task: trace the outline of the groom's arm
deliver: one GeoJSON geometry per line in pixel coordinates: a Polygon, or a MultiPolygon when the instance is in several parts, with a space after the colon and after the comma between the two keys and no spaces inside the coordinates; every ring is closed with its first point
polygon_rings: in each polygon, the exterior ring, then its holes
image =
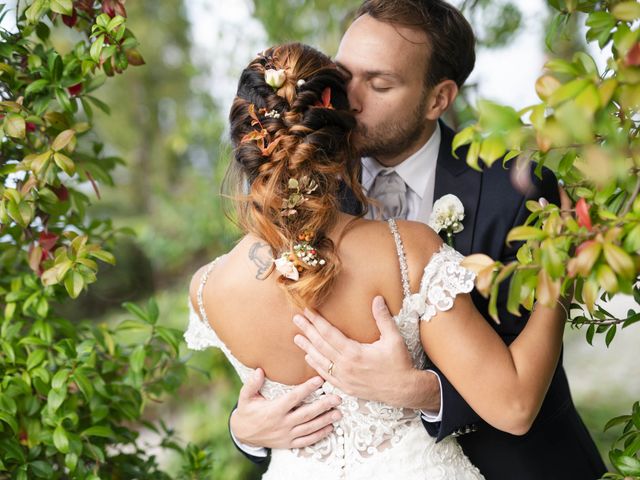
{"type": "Polygon", "coordinates": [[[238,449],[250,460],[255,463],[261,463],[267,458],[272,448],[302,448],[312,444],[329,435],[332,429],[332,423],[340,420],[340,412],[334,409],[341,402],[337,395],[323,395],[317,400],[311,403],[302,402],[321,386],[324,381],[319,377],[314,377],[295,387],[285,394],[270,400],[263,397],[260,392],[265,380],[264,373],[261,369],[257,369],[245,383],[240,391],[238,402],[229,419],[229,430],[232,440],[238,449]]]}

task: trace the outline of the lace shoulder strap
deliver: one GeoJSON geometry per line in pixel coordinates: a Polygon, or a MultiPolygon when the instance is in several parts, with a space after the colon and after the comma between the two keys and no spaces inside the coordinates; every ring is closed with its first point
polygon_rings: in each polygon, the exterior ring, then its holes
{"type": "Polygon", "coordinates": [[[403,293],[404,293],[403,297],[406,298],[411,295],[407,262],[403,244],[398,229],[397,225],[394,218],[388,219],[388,224],[396,245],[397,254],[399,261],[402,280],[403,293]]]}
{"type": "Polygon", "coordinates": [[[419,293],[412,295],[407,303],[410,309],[417,312],[421,319],[428,322],[439,311],[445,311],[451,309],[458,294],[471,292],[474,287],[475,273],[460,265],[465,256],[444,243],[438,252],[434,253],[425,268],[421,282],[419,293]]]}
{"type": "Polygon", "coordinates": [[[196,297],[198,312],[196,312],[190,298],[188,301],[189,305],[189,323],[184,335],[188,348],[195,350],[202,350],[208,347],[215,347],[222,348],[223,344],[209,324],[207,316],[204,308],[203,297],[203,290],[212,268],[221,257],[218,257],[207,266],[198,286],[196,297]]]}

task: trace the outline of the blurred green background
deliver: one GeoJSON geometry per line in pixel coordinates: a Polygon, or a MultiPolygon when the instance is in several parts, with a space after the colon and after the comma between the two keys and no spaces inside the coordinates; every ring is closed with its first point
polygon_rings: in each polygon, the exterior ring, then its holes
{"type": "MultiPolygon", "coordinates": [[[[117,266],[101,272],[98,282],[70,306],[69,317],[115,322],[123,317],[122,301],[140,301],[152,295],[159,300],[162,324],[184,329],[187,321],[187,294],[190,278],[197,268],[227,250],[238,237],[238,232],[224,216],[218,189],[231,153],[226,137],[226,115],[240,70],[255,54],[270,44],[298,39],[334,55],[342,32],[359,0],[139,0],[126,3],[130,29],[136,33],[146,65],[114,79],[100,90],[100,98],[113,107],[111,117],[96,112],[98,133],[112,153],[127,161],[115,174],[116,187],[102,187],[102,199],[94,204],[92,215],[114,218],[114,225],[131,227],[137,236],[121,241],[116,251],[117,266]]],[[[151,408],[150,415],[176,430],[181,439],[212,447],[214,454],[214,478],[241,479],[257,478],[261,472],[236,451],[227,433],[228,415],[236,399],[240,383],[219,351],[188,352],[185,347],[184,356],[191,356],[189,378],[179,395],[151,408]]],[[[508,55],[519,55],[532,60],[534,70],[540,71],[544,60],[548,13],[544,1],[456,1],[477,29],[480,53],[477,70],[448,120],[456,128],[468,120],[473,99],[485,94],[491,76],[502,77],[514,74],[514,89],[504,89],[503,103],[522,97],[517,88],[518,77],[508,55]],[[522,45],[529,50],[513,52],[513,45],[522,45]]],[[[616,435],[602,433],[605,420],[629,410],[640,389],[629,391],[629,376],[640,378],[635,353],[640,337],[634,330],[618,337],[608,350],[599,337],[592,348],[584,341],[584,331],[570,331],[565,338],[565,362],[577,404],[604,457],[616,435]]],[[[577,34],[554,39],[555,52],[568,56],[583,46],[577,24],[572,31],[577,34]]],[[[169,470],[178,461],[163,451],[160,455],[169,470]]],[[[142,434],[150,449],[156,448],[152,432],[142,434]]],[[[535,75],[526,86],[532,92],[535,75]]]]}

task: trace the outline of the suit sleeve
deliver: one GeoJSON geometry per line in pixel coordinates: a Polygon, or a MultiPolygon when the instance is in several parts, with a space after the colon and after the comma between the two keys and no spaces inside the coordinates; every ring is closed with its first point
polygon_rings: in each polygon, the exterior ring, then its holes
{"type": "Polygon", "coordinates": [[[230,421],[232,412],[237,408],[237,403],[231,411],[228,422],[228,426],[229,434],[233,443],[240,453],[241,453],[248,459],[252,462],[256,464],[261,464],[268,460],[270,457],[271,452],[270,449],[264,448],[261,450],[267,455],[253,455],[249,452],[242,448],[244,447],[239,443],[231,430],[230,421]]]}
{"type": "MultiPolygon", "coordinates": [[[[437,367],[429,367],[440,377],[442,393],[442,422],[423,422],[428,433],[439,441],[450,435],[457,436],[475,431],[483,421],[459,394],[437,367]]],[[[530,213],[526,208],[525,204],[527,200],[543,197],[552,204],[560,205],[557,177],[549,170],[543,167],[540,178],[532,174],[532,187],[528,193],[521,197],[521,202],[512,227],[522,225],[530,213]]],[[[503,326],[520,325],[514,329],[496,330],[506,344],[510,344],[516,337],[523,327],[522,317],[518,318],[507,312],[505,306],[510,282],[506,281],[501,284],[498,297],[499,313],[503,326]]],[[[495,328],[495,325],[488,315],[487,310],[487,301],[474,291],[472,295],[475,305],[491,325],[495,328]]],[[[517,251],[522,242],[505,249],[499,261],[506,263],[515,260],[517,251]]]]}

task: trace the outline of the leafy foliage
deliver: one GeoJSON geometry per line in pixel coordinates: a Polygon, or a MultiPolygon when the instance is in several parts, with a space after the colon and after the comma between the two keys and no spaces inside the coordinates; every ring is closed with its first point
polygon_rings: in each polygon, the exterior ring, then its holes
{"type": "MultiPolygon", "coordinates": [[[[594,59],[580,50],[571,59],[553,58],[546,63],[546,73],[536,81],[536,90],[541,102],[519,111],[487,101],[479,101],[476,122],[461,131],[454,140],[454,149],[469,144],[466,162],[475,169],[499,161],[516,163],[515,169],[527,169],[533,162],[537,174],[541,175],[542,167],[549,167],[562,181],[576,205],[571,211],[562,211],[555,205],[529,201],[526,206],[531,213],[525,225],[513,228],[506,241],[521,243],[516,260],[506,266],[480,254],[470,260],[478,269],[477,289],[490,298],[490,313],[496,318],[496,299],[499,282],[510,281],[508,311],[519,316],[521,305],[530,310],[536,301],[550,306],[569,291],[575,292],[576,303],[571,304],[572,321],[575,327],[587,326],[586,339],[590,344],[595,334],[604,334],[606,345],[610,344],[618,331],[640,320],[640,313],[630,309],[625,318],[616,318],[605,309],[601,302],[619,293],[631,294],[640,302],[638,278],[640,271],[640,118],[640,5],[635,1],[549,0],[548,4],[557,11],[547,41],[551,47],[562,29],[578,12],[585,14],[586,40],[597,43],[603,51],[611,46],[605,69],[600,72],[594,59]]],[[[610,459],[620,475],[639,475],[631,466],[639,462],[640,441],[625,442],[625,451],[611,450],[610,459]]]]}
{"type": "MultiPolygon", "coordinates": [[[[110,108],[92,94],[107,78],[121,73],[130,66],[144,64],[134,36],[127,28],[126,12],[120,0],[89,1],[85,0],[33,0],[17,13],[17,32],[0,31],[0,88],[3,137],[0,147],[0,387],[0,478],[170,478],[160,468],[156,457],[138,443],[138,430],[146,405],[176,391],[185,377],[185,363],[179,359],[180,331],[157,324],[159,310],[152,299],[144,309],[134,304],[124,304],[130,316],[115,326],[83,322],[75,324],[55,314],[53,305],[76,297],[97,278],[99,262],[115,263],[110,249],[119,231],[107,220],[90,219],[87,214],[91,191],[99,198],[99,184],[112,184],[112,171],[122,160],[103,154],[103,146],[92,135],[93,107],[108,112],[110,108]],[[71,28],[81,39],[66,53],[58,52],[52,38],[71,28]]],[[[188,474],[192,476],[209,471],[208,453],[191,444],[185,452],[172,438],[173,432],[146,422],[145,426],[162,434],[162,446],[184,453],[188,474]]]]}

